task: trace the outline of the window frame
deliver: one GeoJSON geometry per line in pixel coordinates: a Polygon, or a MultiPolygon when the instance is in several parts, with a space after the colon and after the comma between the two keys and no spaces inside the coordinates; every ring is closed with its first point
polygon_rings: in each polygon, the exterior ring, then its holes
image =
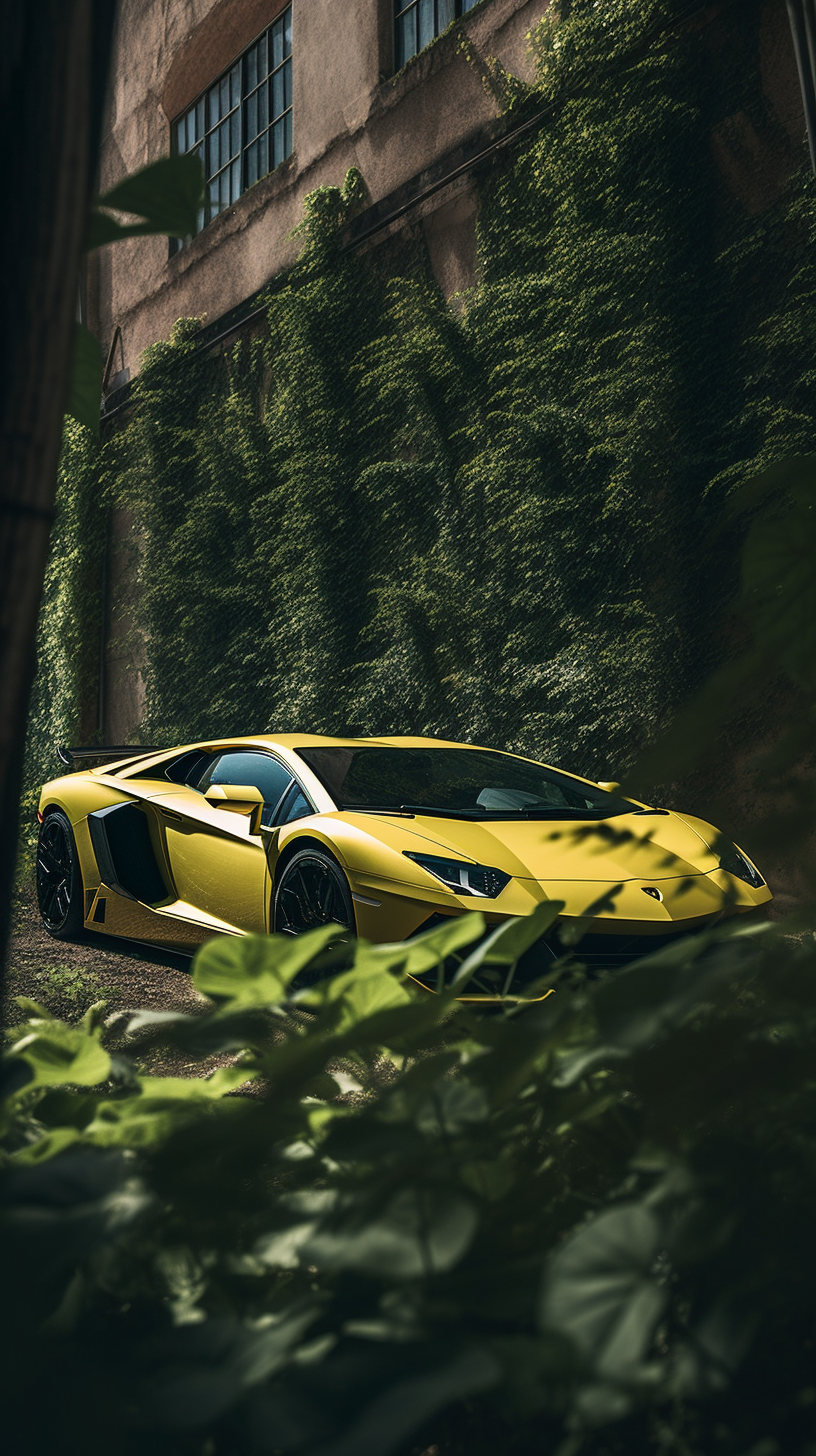
{"type": "MultiPolygon", "coordinates": [[[[242,196],[291,157],[294,149],[293,96],[293,0],[289,1],[243,50],[170,122],[171,155],[200,154],[205,176],[205,199],[194,236],[199,236],[220,214],[235,206],[242,196]],[[252,80],[252,64],[258,65],[263,54],[264,71],[260,78],[257,69],[252,80]],[[275,162],[278,127],[282,138],[282,153],[275,162]],[[219,184],[219,195],[215,201],[210,193],[214,183],[219,184]],[[274,60],[277,41],[280,39],[280,59],[274,60]],[[256,126],[251,139],[247,139],[249,124],[256,126]],[[214,146],[218,152],[217,165],[212,166],[214,146]],[[255,103],[255,122],[247,121],[255,103]],[[281,101],[281,110],[274,110],[277,95],[281,101]]],[[[179,251],[190,239],[170,238],[170,257],[179,251]]]]}

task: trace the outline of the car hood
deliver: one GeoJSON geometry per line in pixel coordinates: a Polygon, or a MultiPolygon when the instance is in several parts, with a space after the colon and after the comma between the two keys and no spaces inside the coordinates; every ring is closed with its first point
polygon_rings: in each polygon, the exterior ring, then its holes
{"type": "Polygon", "coordinates": [[[383,819],[391,829],[399,827],[405,838],[404,848],[414,853],[449,854],[501,869],[517,878],[615,882],[631,879],[660,880],[710,872],[719,862],[699,833],[685,819],[674,813],[653,816],[633,814],[598,822],[525,820],[484,823],[419,815],[412,821],[385,815],[372,815],[371,820],[383,819]]]}

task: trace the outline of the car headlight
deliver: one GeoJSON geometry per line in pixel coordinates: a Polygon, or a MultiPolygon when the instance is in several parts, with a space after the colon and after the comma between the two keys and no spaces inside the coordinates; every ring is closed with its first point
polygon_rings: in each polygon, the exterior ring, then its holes
{"type": "Polygon", "coordinates": [[[765,881],[753,865],[737,846],[727,841],[720,841],[720,868],[754,888],[762,887],[765,881]]]}
{"type": "Polygon", "coordinates": [[[497,897],[512,877],[496,868],[425,854],[403,851],[406,857],[424,868],[458,894],[489,898],[497,897]]]}

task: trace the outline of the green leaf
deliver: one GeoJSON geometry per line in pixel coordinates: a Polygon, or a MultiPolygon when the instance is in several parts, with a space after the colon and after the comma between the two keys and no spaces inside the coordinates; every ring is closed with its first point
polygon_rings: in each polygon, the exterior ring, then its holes
{"type": "Polygon", "coordinates": [[[578,1230],[549,1260],[540,1301],[539,1316],[541,1328],[568,1336],[599,1378],[623,1378],[634,1375],[643,1361],[668,1295],[657,1283],[652,1268],[660,1246],[661,1227],[654,1213],[640,1204],[630,1203],[603,1212],[578,1230]]]}
{"type": "Polygon", "coordinates": [[[350,1210],[342,1220],[321,1229],[307,1240],[301,1251],[302,1262],[330,1270],[353,1269],[372,1278],[411,1279],[452,1268],[467,1251],[476,1229],[477,1218],[474,1206],[459,1195],[436,1189],[406,1188],[393,1197],[377,1218],[363,1221],[358,1209],[350,1210]]]}
{"type": "Polygon", "coordinates": [[[372,961],[369,954],[372,948],[362,941],[352,968],[321,982],[297,994],[297,1002],[319,1012],[333,1011],[332,1030],[339,1033],[383,1011],[411,1005],[414,997],[388,968],[388,959],[372,961]]]}
{"type": "Polygon", "coordinates": [[[127,237],[163,234],[184,238],[196,233],[199,210],[204,202],[204,178],[201,162],[197,155],[189,155],[161,159],[128,178],[97,200],[91,214],[85,249],[90,250],[127,237]],[[143,221],[134,223],[120,223],[99,208],[111,209],[140,217],[143,221]]]}
{"type": "Polygon", "coordinates": [[[56,1021],[49,1021],[21,1038],[11,1049],[13,1055],[23,1058],[32,1069],[34,1079],[26,1084],[25,1092],[36,1086],[52,1086],[66,1084],[93,1086],[105,1081],[110,1072],[110,1057],[101,1045],[97,1033],[90,1033],[79,1027],[72,1027],[56,1021]]]}
{"type": "Polygon", "coordinates": [[[308,968],[330,942],[337,939],[340,927],[329,924],[295,938],[278,935],[266,936],[254,935],[237,938],[219,937],[207,942],[197,953],[193,963],[193,979],[197,989],[205,995],[230,1001],[233,1006],[276,1006],[286,999],[291,983],[300,972],[308,968]]]}
{"type": "MultiPolygon", "coordinates": [[[[553,924],[564,906],[564,901],[543,901],[528,915],[511,919],[497,926],[489,936],[475,948],[458,970],[451,984],[451,990],[461,991],[476,972],[490,968],[504,968],[508,970],[516,965],[521,956],[537,942],[553,924]]],[[[509,991],[512,977],[504,983],[509,991]]]]}
{"type": "Polygon", "coordinates": [[[85,326],[77,322],[75,326],[74,344],[69,401],[67,409],[68,414],[95,434],[99,433],[103,364],[100,346],[96,339],[85,326]]]}

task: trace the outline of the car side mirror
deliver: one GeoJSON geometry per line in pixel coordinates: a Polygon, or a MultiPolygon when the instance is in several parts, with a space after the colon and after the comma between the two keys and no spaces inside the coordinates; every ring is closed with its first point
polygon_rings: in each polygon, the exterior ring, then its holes
{"type": "Polygon", "coordinates": [[[620,783],[616,781],[597,781],[600,788],[610,793],[617,793],[621,787],[620,783]]]}
{"type": "Polygon", "coordinates": [[[250,835],[256,836],[260,834],[260,823],[264,805],[263,795],[255,786],[239,785],[214,784],[207,789],[204,796],[206,800],[212,807],[250,817],[249,830],[250,835]]]}

